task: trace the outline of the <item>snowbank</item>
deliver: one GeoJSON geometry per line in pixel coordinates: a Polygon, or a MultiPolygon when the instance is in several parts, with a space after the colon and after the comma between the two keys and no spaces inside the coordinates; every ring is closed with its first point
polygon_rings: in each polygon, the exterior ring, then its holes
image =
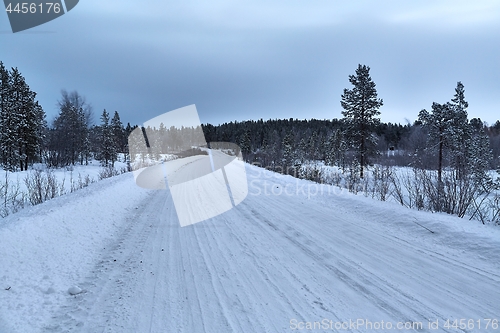
{"type": "Polygon", "coordinates": [[[58,308],[78,288],[78,284],[94,266],[108,239],[115,237],[129,216],[131,211],[152,192],[140,188],[135,184],[131,172],[95,183],[84,189],[51,200],[37,206],[27,208],[0,221],[0,332],[30,332],[35,327],[43,327],[45,322],[58,308]],[[9,327],[6,328],[5,318],[9,318],[9,327]]]}

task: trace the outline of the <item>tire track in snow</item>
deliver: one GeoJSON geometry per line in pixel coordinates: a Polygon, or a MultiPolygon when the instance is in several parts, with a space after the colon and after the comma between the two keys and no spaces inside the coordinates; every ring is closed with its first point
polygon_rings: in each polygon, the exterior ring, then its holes
{"type": "MultiPolygon", "coordinates": [[[[359,269],[354,270],[352,261],[349,265],[342,261],[336,263],[342,267],[339,268],[325,261],[312,249],[298,241],[282,230],[268,219],[253,209],[252,213],[260,218],[256,221],[262,221],[278,232],[280,232],[285,238],[310,257],[328,269],[338,277],[347,286],[354,289],[361,295],[374,304],[394,319],[406,322],[411,322],[419,320],[424,321],[429,318],[409,307],[404,302],[396,300],[400,297],[395,297],[394,294],[400,295],[407,301],[411,301],[401,291],[394,289],[392,294],[381,288],[387,282],[380,279],[376,276],[368,272],[364,272],[361,283],[356,280],[361,275],[359,271],[363,267],[354,267],[359,269]],[[386,301],[378,297],[381,293],[393,298],[401,306],[397,308],[386,301]],[[413,318],[399,310],[399,308],[406,308],[412,312],[413,318]],[[372,280],[377,279],[380,284],[378,287],[372,280]],[[374,287],[376,292],[371,291],[374,287]]],[[[342,254],[336,253],[337,258],[342,254]]]]}
{"type": "MultiPolygon", "coordinates": [[[[325,318],[344,321],[369,314],[374,321],[387,317],[395,321],[425,321],[453,314],[453,307],[444,302],[456,302],[456,306],[472,313],[491,313],[496,304],[481,303],[483,297],[473,298],[473,291],[464,294],[458,287],[461,278],[452,276],[453,270],[466,270],[468,279],[477,278],[478,282],[491,284],[483,293],[491,292],[499,284],[495,274],[422,247],[371,229],[352,221],[369,213],[362,212],[338,214],[338,202],[332,197],[332,209],[311,201],[304,210],[301,206],[306,199],[302,197],[250,196],[234,209],[204,222],[183,228],[179,226],[174,206],[168,191],[158,191],[134,210],[123,232],[103,254],[102,260],[86,280],[87,292],[69,299],[46,332],[243,332],[272,332],[289,330],[288,320],[294,318],[308,322],[325,318]],[[435,293],[444,298],[443,304],[449,313],[440,310],[438,301],[425,301],[425,295],[435,293]],[[428,277],[429,272],[450,273],[449,284],[446,277],[428,277]],[[419,264],[428,264],[427,269],[419,269],[419,264]]],[[[206,189],[196,195],[210,195],[206,189]]]]}
{"type": "Polygon", "coordinates": [[[222,228],[227,234],[231,229],[232,221],[227,221],[227,214],[224,218],[225,224],[223,228],[214,227],[196,228],[204,231],[207,246],[210,246],[210,251],[216,252],[217,261],[214,261],[211,255],[206,257],[215,273],[211,275],[219,278],[211,280],[218,290],[219,297],[222,301],[225,316],[230,321],[233,332],[239,332],[247,330],[251,327],[254,331],[264,332],[271,331],[264,326],[265,321],[260,317],[256,319],[254,311],[262,305],[252,293],[259,293],[259,289],[255,284],[259,284],[262,286],[266,279],[256,279],[260,275],[255,270],[256,266],[247,261],[248,256],[244,256],[243,252],[250,253],[235,233],[230,235],[226,235],[220,232],[222,228]],[[251,275],[254,279],[249,279],[247,275],[251,275]],[[237,239],[237,243],[232,241],[237,239]],[[222,238],[226,241],[221,242],[222,238]],[[214,245],[210,245],[213,241],[214,245]]]}
{"type": "MultiPolygon", "coordinates": [[[[290,319],[292,314],[297,318],[303,318],[305,321],[307,317],[306,313],[311,313],[299,305],[304,305],[304,300],[290,299],[286,296],[288,292],[279,286],[284,284],[283,278],[296,290],[305,290],[315,299],[307,305],[308,310],[316,304],[335,319],[341,320],[332,310],[325,308],[321,297],[309,288],[305,282],[298,277],[298,275],[306,276],[310,276],[310,281],[314,281],[314,276],[302,267],[301,263],[299,263],[292,257],[284,255],[278,256],[276,249],[270,248],[268,254],[273,256],[274,262],[273,261],[274,271],[279,273],[281,279],[278,280],[269,274],[269,267],[263,266],[264,262],[258,261],[258,256],[254,255],[253,258],[265,280],[270,282],[280,297],[284,297],[286,301],[285,304],[289,305],[293,310],[290,314],[290,319]],[[285,259],[293,264],[291,269],[287,263],[283,262],[276,266],[274,264],[285,259]],[[300,311],[297,307],[301,307],[300,311]]],[[[281,236],[277,229],[270,225],[272,231],[262,227],[257,219],[255,214],[252,214],[252,206],[243,204],[237,208],[236,212],[242,215],[242,223],[238,224],[239,232],[233,232],[234,237],[242,240],[241,234],[246,235],[249,233],[248,226],[252,224],[254,228],[258,226],[259,233],[258,237],[254,237],[254,241],[263,244],[279,244],[281,236]]],[[[326,296],[334,297],[333,293],[326,296]]]]}
{"type": "MultiPolygon", "coordinates": [[[[407,308],[412,317],[416,315],[420,318],[426,319],[429,314],[443,318],[443,316],[425,304],[421,303],[418,299],[403,291],[390,283],[386,279],[381,279],[344,256],[344,260],[340,262],[342,270],[330,265],[326,265],[341,277],[347,280],[348,284],[352,283],[361,291],[366,293],[370,291],[365,287],[375,288],[377,295],[386,294],[392,303],[399,304],[398,308],[407,308]],[[422,309],[417,311],[398,300],[401,297],[394,297],[399,294],[404,299],[406,298],[413,307],[422,309]],[[348,275],[342,276],[347,272],[353,273],[353,277],[357,276],[361,278],[360,282],[353,281],[348,275]]],[[[316,255],[320,253],[320,249],[311,247],[314,243],[314,240],[318,240],[319,236],[324,235],[327,231],[323,230],[319,233],[309,235],[307,240],[302,239],[299,243],[295,238],[291,236],[293,229],[288,221],[294,221],[301,220],[300,216],[290,214],[291,209],[285,205],[276,205],[272,200],[268,200],[262,203],[262,211],[268,212],[272,212],[272,215],[268,214],[264,216],[256,211],[252,212],[258,217],[256,221],[263,221],[271,226],[272,229],[283,233],[285,237],[304,251],[314,258],[320,258],[316,255]],[[273,214],[280,226],[269,221],[273,218],[273,214]],[[285,225],[288,230],[286,232],[282,230],[285,225]]],[[[301,234],[306,235],[316,229],[315,222],[312,220],[307,229],[300,223],[293,223],[294,226],[300,226],[301,228],[295,229],[297,236],[301,234]]],[[[385,301],[380,302],[377,298],[373,298],[372,301],[382,307],[393,310],[396,309],[385,301]]],[[[408,315],[404,315],[399,310],[395,312],[401,318],[408,318],[408,315]]],[[[373,261],[377,260],[373,255],[373,249],[377,248],[371,244],[371,257],[373,261]]],[[[333,252],[333,247],[328,246],[328,242],[319,242],[333,252]]],[[[343,256],[337,250],[335,256],[343,256]]],[[[343,241],[342,238],[336,238],[335,241],[343,241]]],[[[368,253],[369,247],[365,247],[365,253],[368,253]]],[[[489,304],[490,314],[493,304],[489,304]]],[[[457,287],[456,292],[464,291],[457,287]]],[[[462,300],[463,304],[466,304],[467,300],[462,300]]],[[[492,283],[493,281],[489,280],[484,282],[492,283]]],[[[340,248],[337,244],[335,248],[340,248]]],[[[469,304],[466,308],[471,308],[469,304]]]]}
{"type": "Polygon", "coordinates": [[[44,328],[44,332],[90,331],[103,332],[107,329],[105,323],[109,322],[116,313],[116,304],[124,294],[121,277],[128,276],[135,270],[140,269],[139,262],[144,243],[151,231],[150,225],[135,223],[139,216],[147,216],[148,206],[145,205],[130,209],[131,213],[123,231],[114,241],[103,249],[101,259],[80,285],[85,292],[75,296],[67,296],[67,301],[53,317],[51,324],[44,328]],[[131,239],[138,239],[137,244],[140,248],[126,246],[131,239]]]}
{"type": "MultiPolygon", "coordinates": [[[[351,221],[347,221],[341,217],[336,217],[335,221],[342,221],[348,224],[357,226],[357,228],[349,228],[349,239],[351,244],[354,239],[363,239],[363,242],[356,242],[356,250],[364,249],[363,254],[375,261],[373,257],[373,250],[393,246],[392,251],[385,251],[385,256],[378,256],[375,260],[385,263],[392,271],[407,275],[406,283],[414,279],[416,285],[424,285],[434,288],[434,293],[441,293],[448,282],[456,281],[455,274],[450,274],[447,280],[440,283],[435,281],[441,272],[437,270],[444,266],[434,262],[436,259],[446,266],[453,266],[449,269],[454,273],[461,269],[468,270],[467,274],[458,275],[458,278],[463,279],[463,275],[469,277],[469,281],[458,280],[455,282],[456,289],[445,289],[449,297],[448,301],[455,301],[455,308],[460,308],[459,303],[464,308],[473,308],[477,310],[478,315],[483,314],[495,315],[491,310],[493,304],[487,304],[489,308],[484,306],[483,302],[477,302],[476,298],[487,299],[487,293],[477,288],[478,282],[483,281],[478,285],[498,285],[497,275],[481,269],[477,270],[470,266],[435,252],[403,241],[398,238],[394,240],[386,234],[382,234],[376,230],[374,231],[351,221]],[[483,293],[482,297],[472,297],[464,300],[464,285],[483,293]],[[366,233],[362,234],[358,228],[378,237],[370,237],[370,241],[366,241],[366,233]],[[411,255],[403,257],[400,252],[409,250],[411,255]],[[417,258],[410,252],[423,254],[417,258]],[[435,275],[428,274],[431,269],[436,271],[435,275]],[[415,260],[419,260],[423,265],[419,266],[415,260]],[[400,266],[395,266],[393,262],[400,262],[400,266]],[[431,266],[429,260],[432,260],[431,264],[435,266],[431,266]],[[425,270],[420,269],[425,266],[425,270]]],[[[334,234],[337,223],[323,225],[326,233],[334,234]]],[[[416,298],[403,291],[403,293],[412,300],[416,298]]],[[[372,270],[377,271],[379,265],[373,265],[372,270]]],[[[380,283],[391,284],[386,280],[381,280],[380,283]]],[[[432,299],[433,293],[429,291],[428,296],[432,299]]],[[[366,268],[358,267],[358,269],[366,270],[366,268]]],[[[345,246],[349,246],[349,243],[344,242],[345,246]]],[[[301,232],[308,233],[303,228],[301,232]]],[[[336,242],[343,241],[337,238],[336,242]]]]}

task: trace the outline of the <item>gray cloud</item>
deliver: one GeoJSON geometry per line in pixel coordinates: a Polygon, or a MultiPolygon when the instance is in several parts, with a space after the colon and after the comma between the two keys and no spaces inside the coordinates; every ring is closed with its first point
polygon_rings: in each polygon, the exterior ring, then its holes
{"type": "MultiPolygon", "coordinates": [[[[395,1],[378,2],[364,1],[355,3],[324,1],[226,1],[204,2],[195,1],[171,2],[92,1],[87,0],[61,18],[26,33],[0,35],[1,44],[0,59],[8,66],[17,66],[26,77],[50,117],[56,114],[55,104],[61,89],[77,90],[93,104],[96,115],[104,109],[119,111],[124,121],[139,123],[167,111],[196,103],[202,122],[217,123],[234,120],[278,118],[326,118],[341,117],[340,98],[343,89],[349,87],[348,75],[353,74],[358,63],[369,65],[380,96],[386,102],[381,111],[383,121],[404,122],[405,117],[413,121],[421,108],[429,108],[433,101],[444,102],[452,98],[457,80],[464,83],[472,117],[478,116],[489,122],[496,120],[500,104],[496,98],[500,89],[500,66],[497,61],[499,50],[499,5],[487,1],[476,4],[464,2],[420,2],[412,6],[395,1]]],[[[3,21],[0,31],[10,30],[3,21]]]]}

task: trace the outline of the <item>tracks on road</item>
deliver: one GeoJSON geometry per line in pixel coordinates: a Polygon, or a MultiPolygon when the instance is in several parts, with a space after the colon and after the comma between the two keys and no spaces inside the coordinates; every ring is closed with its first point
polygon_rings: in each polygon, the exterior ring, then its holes
{"type": "MultiPolygon", "coordinates": [[[[227,213],[198,224],[180,228],[169,191],[157,191],[131,211],[126,227],[102,253],[102,259],[81,285],[85,292],[69,299],[45,331],[50,332],[76,331],[85,332],[279,332],[290,330],[290,320],[309,321],[331,320],[341,322],[363,318],[371,321],[412,322],[467,318],[476,319],[496,316],[500,297],[499,272],[477,267],[470,261],[453,258],[361,224],[359,218],[368,211],[344,212],[341,217],[334,198],[329,208],[313,200],[304,205],[304,198],[279,196],[250,196],[241,204],[227,213]]],[[[211,195],[200,188],[200,195],[211,195]]],[[[353,331],[368,331],[362,328],[353,331]]]]}

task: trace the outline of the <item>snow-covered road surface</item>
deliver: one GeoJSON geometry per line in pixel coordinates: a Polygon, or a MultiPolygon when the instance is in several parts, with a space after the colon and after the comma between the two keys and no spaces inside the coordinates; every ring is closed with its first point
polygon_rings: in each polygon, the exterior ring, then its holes
{"type": "MultiPolygon", "coordinates": [[[[0,248],[0,264],[20,265],[0,273],[0,323],[0,328],[20,332],[284,332],[326,319],[324,327],[336,331],[335,324],[363,320],[386,328],[377,330],[366,325],[339,331],[367,332],[388,331],[389,322],[395,332],[399,323],[414,323],[415,332],[458,332],[462,330],[444,327],[446,320],[463,319],[476,321],[474,327],[463,332],[494,332],[491,326],[485,330],[486,319],[500,319],[500,232],[494,228],[440,214],[423,213],[353,195],[334,189],[334,193],[314,194],[319,185],[247,166],[249,195],[240,205],[217,217],[188,227],[180,227],[169,190],[151,191],[135,189],[129,176],[121,176],[105,185],[96,184],[94,192],[83,192],[72,200],[60,198],[45,204],[51,210],[58,199],[61,205],[83,205],[86,198],[103,199],[111,194],[101,195],[106,190],[116,189],[123,202],[86,208],[109,211],[101,224],[114,226],[102,231],[111,233],[98,238],[95,230],[85,230],[96,240],[89,257],[78,269],[69,252],[67,263],[55,249],[53,255],[28,254],[8,246],[0,248]],[[24,274],[43,274],[46,285],[36,288],[37,279],[24,274]],[[67,292],[73,284],[84,291],[73,296],[67,292]],[[429,322],[439,322],[438,330],[428,328],[429,322]],[[36,320],[25,320],[31,315],[36,320]]],[[[26,238],[38,237],[37,241],[26,240],[26,246],[35,247],[46,238],[66,238],[64,230],[54,233],[55,224],[51,224],[38,235],[25,231],[26,238]]],[[[22,223],[18,228],[12,221],[0,229],[0,237],[30,228],[22,223]]],[[[85,216],[77,216],[71,223],[87,223],[85,216]]],[[[43,211],[43,204],[31,212],[43,211]]],[[[209,190],[199,195],[210,195],[209,190]]],[[[83,256],[82,250],[74,252],[83,256]]]]}

